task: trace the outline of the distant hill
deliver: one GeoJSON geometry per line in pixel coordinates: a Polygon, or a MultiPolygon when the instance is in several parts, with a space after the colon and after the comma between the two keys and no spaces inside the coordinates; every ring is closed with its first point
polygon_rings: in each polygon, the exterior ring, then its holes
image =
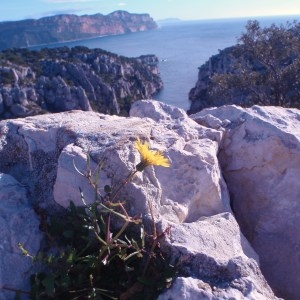
{"type": "Polygon", "coordinates": [[[98,36],[111,35],[150,30],[158,27],[155,21],[147,14],[132,14],[125,11],[116,11],[107,15],[100,14],[79,16],[75,15],[59,15],[35,19],[31,19],[16,21],[0,22],[0,50],[11,48],[26,47],[36,45],[82,39],[98,36]]]}

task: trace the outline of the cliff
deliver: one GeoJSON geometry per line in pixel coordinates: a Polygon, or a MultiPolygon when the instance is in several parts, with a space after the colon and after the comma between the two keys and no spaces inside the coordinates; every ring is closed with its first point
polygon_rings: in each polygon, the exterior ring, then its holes
{"type": "MultiPolygon", "coordinates": [[[[189,91],[190,108],[188,111],[189,115],[195,113],[205,108],[215,106],[220,106],[225,104],[224,96],[212,99],[210,92],[213,85],[212,77],[217,74],[226,74],[232,72],[234,68],[234,64],[236,60],[234,56],[234,51],[235,47],[233,46],[220,51],[219,54],[211,56],[208,61],[199,67],[198,76],[197,82],[193,88],[189,91]]],[[[230,103],[234,105],[234,102],[230,103]]],[[[240,101],[240,98],[237,99],[240,101]]]]}
{"type": "Polygon", "coordinates": [[[86,110],[94,110],[102,113],[128,115],[129,110],[132,102],[143,99],[148,99],[162,88],[162,84],[157,67],[158,59],[153,55],[145,55],[138,58],[128,58],[120,56],[98,49],[91,50],[84,47],[76,47],[71,49],[65,47],[54,49],[44,49],[40,51],[31,51],[23,49],[6,50],[0,53],[0,119],[22,117],[44,113],[66,111],[75,109],[86,110]]]}
{"type": "Polygon", "coordinates": [[[75,15],[59,15],[41,18],[42,19],[29,19],[20,21],[0,22],[0,50],[15,47],[26,47],[34,45],[46,44],[87,38],[99,36],[121,34],[133,32],[149,30],[157,28],[157,25],[151,17],[147,14],[132,14],[125,11],[117,11],[107,15],[100,14],[79,16],[75,15]]]}

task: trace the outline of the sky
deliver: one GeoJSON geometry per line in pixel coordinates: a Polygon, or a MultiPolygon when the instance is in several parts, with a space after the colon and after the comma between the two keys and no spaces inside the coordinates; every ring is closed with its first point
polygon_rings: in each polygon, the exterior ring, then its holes
{"type": "Polygon", "coordinates": [[[300,15],[300,0],[0,0],[0,21],[12,21],[33,18],[35,19],[56,14],[74,14],[79,15],[101,13],[105,15],[116,10],[125,10],[131,13],[149,13],[156,21],[169,18],[177,18],[185,20],[217,19],[243,17],[268,16],[285,15],[300,15]]]}

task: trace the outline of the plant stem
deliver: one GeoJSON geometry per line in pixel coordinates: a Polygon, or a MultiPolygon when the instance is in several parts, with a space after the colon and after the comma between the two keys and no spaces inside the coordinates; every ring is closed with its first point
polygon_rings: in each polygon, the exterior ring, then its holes
{"type": "Polygon", "coordinates": [[[153,209],[152,204],[149,200],[148,198],[147,200],[148,206],[150,213],[152,221],[153,233],[153,240],[149,255],[143,271],[143,276],[145,276],[148,269],[148,267],[156,246],[157,246],[157,233],[155,221],[153,213],[153,209]]]}
{"type": "Polygon", "coordinates": [[[113,202],[113,201],[116,197],[120,191],[132,178],[137,172],[137,170],[133,171],[132,170],[123,182],[121,182],[121,183],[114,193],[111,196],[110,201],[113,202]]]}

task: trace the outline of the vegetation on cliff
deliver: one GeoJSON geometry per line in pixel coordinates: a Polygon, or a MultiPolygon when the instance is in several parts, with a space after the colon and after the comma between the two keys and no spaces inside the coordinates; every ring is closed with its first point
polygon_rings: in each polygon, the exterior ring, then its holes
{"type": "Polygon", "coordinates": [[[246,31],[240,37],[237,45],[223,50],[219,54],[212,57],[202,66],[199,69],[198,81],[195,86],[190,92],[189,97],[191,101],[191,105],[189,113],[194,113],[206,107],[219,106],[226,104],[237,104],[242,106],[263,105],[271,105],[300,108],[300,79],[299,75],[300,61],[300,23],[288,23],[284,25],[277,26],[273,24],[270,27],[262,28],[258,21],[249,21],[246,27],[246,31]]]}
{"type": "Polygon", "coordinates": [[[146,55],[136,58],[128,58],[104,51],[100,49],[89,49],[85,47],[77,47],[71,48],[64,47],[53,49],[43,49],[39,51],[32,51],[25,49],[11,49],[0,52],[0,119],[23,117],[49,112],[58,112],[76,109],[87,110],[93,110],[108,114],[127,115],[132,102],[150,98],[162,88],[162,84],[157,67],[158,59],[153,55],[146,55]]]}

